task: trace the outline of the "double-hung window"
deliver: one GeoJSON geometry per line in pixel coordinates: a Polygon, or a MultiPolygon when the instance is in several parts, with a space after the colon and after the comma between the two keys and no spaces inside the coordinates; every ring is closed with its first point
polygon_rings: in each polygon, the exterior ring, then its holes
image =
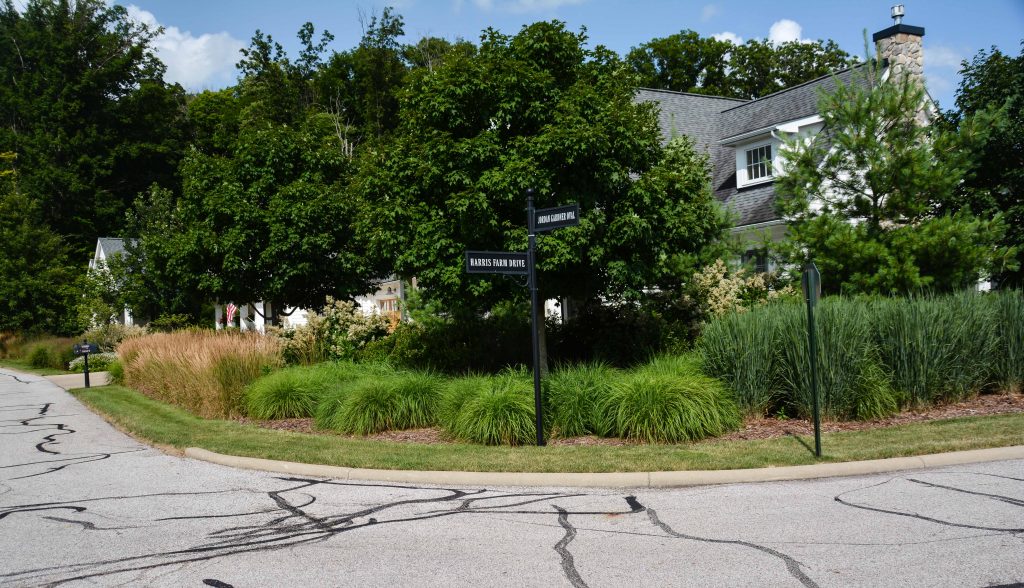
{"type": "Polygon", "coordinates": [[[752,181],[771,177],[773,175],[772,164],[772,152],[771,145],[763,145],[746,151],[746,160],[747,180],[752,181]]]}

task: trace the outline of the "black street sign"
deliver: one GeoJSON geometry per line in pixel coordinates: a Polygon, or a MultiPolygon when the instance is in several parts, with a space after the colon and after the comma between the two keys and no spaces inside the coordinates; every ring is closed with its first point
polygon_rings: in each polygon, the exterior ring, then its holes
{"type": "Polygon", "coordinates": [[[526,252],[505,252],[471,251],[466,250],[466,273],[481,273],[515,275],[528,275],[528,258],[526,252]]]}
{"type": "Polygon", "coordinates": [[[546,231],[579,224],[579,207],[577,203],[550,208],[535,210],[535,231],[546,231]]]}
{"type": "Polygon", "coordinates": [[[83,355],[91,353],[98,353],[99,350],[97,344],[73,344],[73,353],[76,355],[83,355]]]}

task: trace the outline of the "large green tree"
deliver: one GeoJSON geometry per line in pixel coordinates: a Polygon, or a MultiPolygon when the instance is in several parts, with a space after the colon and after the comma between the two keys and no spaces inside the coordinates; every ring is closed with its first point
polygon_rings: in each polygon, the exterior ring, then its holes
{"type": "Polygon", "coordinates": [[[958,110],[946,113],[946,120],[954,130],[980,114],[991,116],[992,122],[984,141],[979,143],[971,173],[958,185],[951,198],[940,203],[943,210],[955,211],[964,210],[986,218],[1001,213],[1009,227],[1000,245],[1017,248],[1016,269],[1006,266],[994,276],[997,283],[1007,287],[1024,287],[1024,44],[1022,50],[1018,57],[1011,57],[994,48],[989,52],[981,51],[969,62],[964,62],[961,70],[962,80],[957,92],[956,103],[958,110]]]}
{"type": "Polygon", "coordinates": [[[935,202],[947,199],[957,189],[971,166],[971,146],[978,141],[985,121],[972,121],[954,134],[926,124],[929,113],[923,87],[910,77],[880,82],[873,64],[859,70],[867,79],[837,85],[835,92],[820,97],[819,110],[824,120],[824,130],[812,138],[796,137],[786,146],[784,171],[776,181],[779,210],[789,222],[789,240],[781,249],[787,261],[796,263],[812,258],[822,272],[824,291],[885,293],[924,290],[944,291],[970,286],[1010,262],[1013,251],[997,246],[1006,227],[999,217],[980,219],[963,212],[955,215],[936,213],[935,202]]]}
{"type": "Polygon", "coordinates": [[[74,333],[77,325],[71,310],[75,303],[76,286],[82,270],[69,263],[67,244],[44,223],[37,204],[20,191],[17,173],[14,171],[15,153],[0,153],[0,262],[0,331],[12,330],[28,332],[74,333]]]}
{"type": "Polygon", "coordinates": [[[618,57],[603,48],[587,49],[585,34],[567,31],[561,22],[535,22],[512,37],[487,29],[477,52],[452,53],[438,66],[413,71],[401,106],[399,127],[390,141],[364,154],[356,187],[365,203],[361,224],[376,254],[405,278],[417,277],[426,295],[452,313],[485,311],[499,301],[523,296],[524,289],[510,280],[465,275],[463,257],[465,249],[523,251],[526,247],[526,189],[535,189],[538,208],[579,201],[582,219],[579,225],[539,237],[539,264],[543,296],[566,296],[578,300],[642,297],[645,288],[674,286],[701,253],[720,236],[725,222],[707,187],[706,161],[684,141],[663,152],[652,106],[634,103],[635,79],[618,57]]]}
{"type": "Polygon", "coordinates": [[[345,193],[354,163],[338,131],[334,114],[320,111],[315,101],[315,79],[330,33],[324,33],[319,44],[312,44],[313,26],[306,24],[298,34],[305,48],[297,61],[291,61],[272,39],[257,32],[239,64],[243,76],[236,90],[201,94],[189,104],[197,139],[182,161],[180,196],[157,186],[135,208],[131,226],[140,239],[130,250],[124,290],[128,302],[138,313],[196,313],[202,300],[246,302],[264,300],[281,305],[321,308],[327,295],[345,299],[366,292],[377,273],[353,238],[352,222],[358,206],[345,193]]]}
{"type": "Polygon", "coordinates": [[[99,235],[119,233],[124,223],[124,213],[137,193],[154,181],[171,184],[182,147],[183,90],[179,87],[167,87],[162,80],[164,68],[151,51],[151,41],[157,32],[131,20],[123,7],[98,0],[29,0],[21,12],[8,0],[0,5],[0,130],[0,149],[18,152],[19,183],[22,194],[36,203],[44,221],[59,234],[84,258],[99,235]]]}
{"type": "Polygon", "coordinates": [[[693,30],[686,30],[663,38],[656,38],[630,50],[625,61],[638,73],[640,86],[653,88],[727,96],[732,96],[733,90],[728,70],[728,56],[734,45],[728,42],[701,36],[693,30]]]}

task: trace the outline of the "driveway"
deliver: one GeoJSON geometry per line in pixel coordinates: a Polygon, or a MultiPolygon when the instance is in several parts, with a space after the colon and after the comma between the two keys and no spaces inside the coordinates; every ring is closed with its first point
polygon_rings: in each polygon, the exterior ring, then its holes
{"type": "Polygon", "coordinates": [[[518,488],[442,487],[343,481],[245,471],[163,454],[116,431],[46,379],[0,371],[0,585],[137,586],[666,586],[994,586],[1024,582],[1024,460],[850,478],[638,491],[518,488]]]}

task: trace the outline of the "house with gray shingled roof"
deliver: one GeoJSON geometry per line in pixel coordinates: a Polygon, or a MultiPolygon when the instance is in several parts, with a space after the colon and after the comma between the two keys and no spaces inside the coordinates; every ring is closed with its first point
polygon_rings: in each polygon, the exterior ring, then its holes
{"type": "MultiPolygon", "coordinates": [[[[116,257],[125,253],[125,240],[120,238],[105,237],[97,238],[97,243],[93,258],[89,262],[89,271],[107,271],[108,261],[116,257]]],[[[112,317],[116,322],[129,326],[135,324],[135,317],[133,317],[131,310],[126,307],[119,315],[112,317]]]]}
{"type": "MultiPolygon", "coordinates": [[[[817,108],[819,93],[832,91],[838,84],[867,83],[867,76],[857,74],[864,66],[857,65],[754,100],[748,100],[644,88],[637,90],[636,101],[656,103],[663,143],[684,134],[708,154],[712,170],[712,188],[715,196],[732,215],[735,223],[734,234],[748,250],[743,261],[752,260],[760,271],[767,270],[767,260],[759,248],[764,239],[779,240],[785,235],[785,222],[775,210],[774,180],[780,169],[784,137],[815,135],[823,129],[823,122],[817,108]]],[[[923,80],[922,28],[902,24],[902,5],[893,9],[894,25],[874,34],[873,39],[884,66],[881,79],[886,80],[891,75],[913,75],[923,80]]]]}

